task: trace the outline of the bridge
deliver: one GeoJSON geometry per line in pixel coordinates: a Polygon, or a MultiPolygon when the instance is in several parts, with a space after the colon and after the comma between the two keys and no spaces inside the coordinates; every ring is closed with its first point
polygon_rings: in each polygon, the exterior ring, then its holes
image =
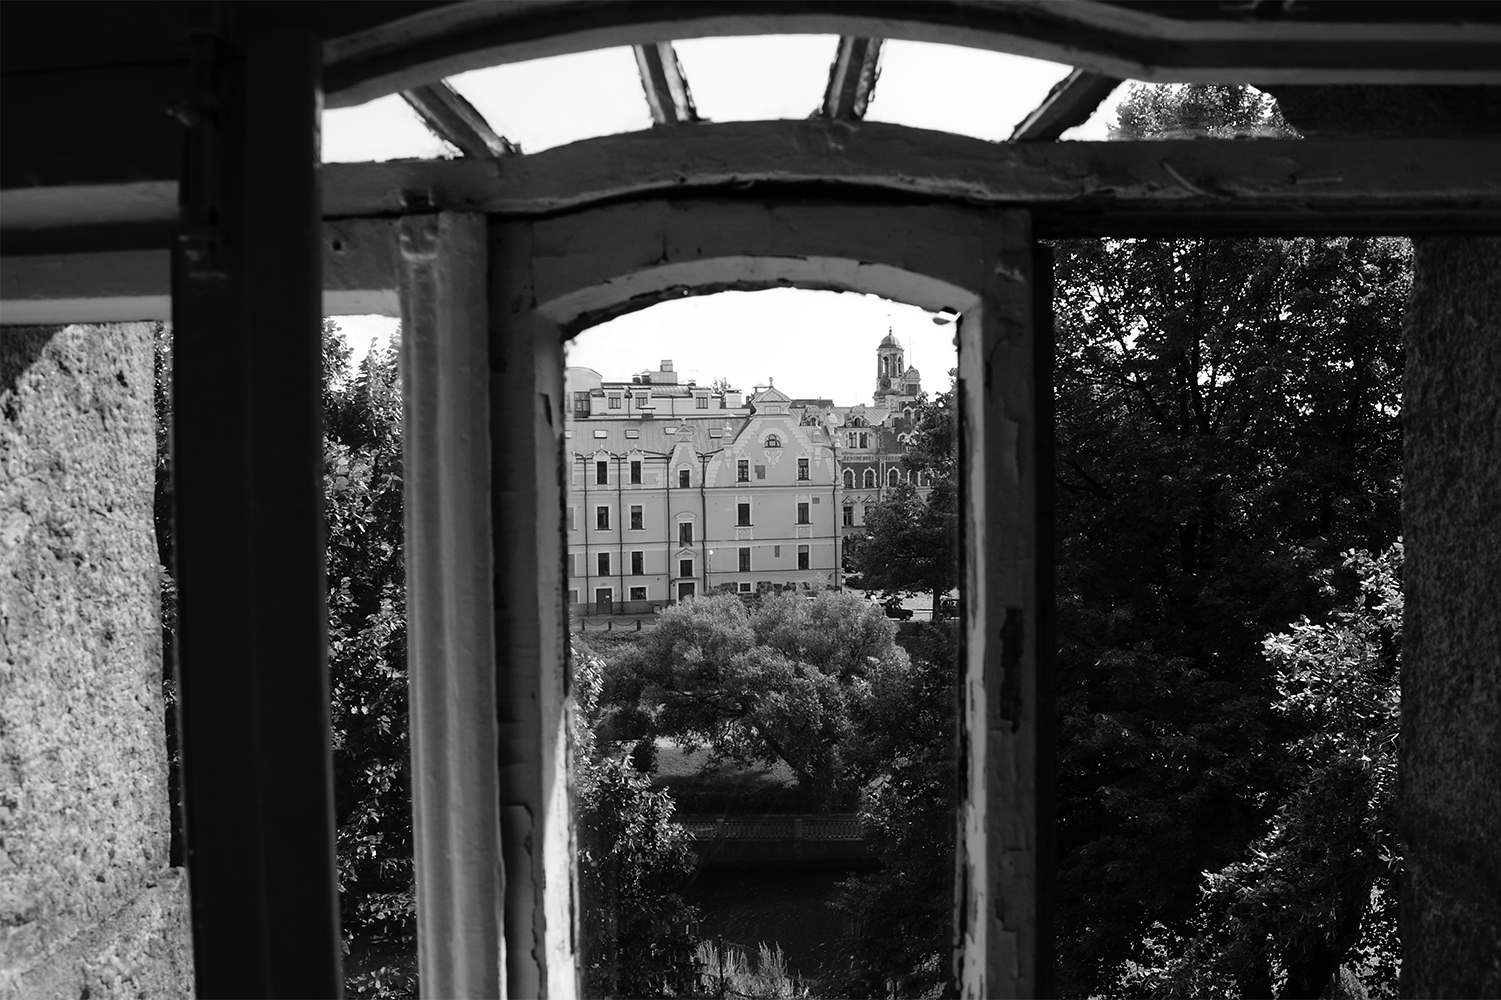
{"type": "Polygon", "coordinates": [[[765,861],[786,862],[803,861],[877,864],[870,841],[858,814],[770,814],[750,816],[728,816],[712,814],[685,814],[675,817],[692,835],[701,864],[734,864],[765,861]]]}

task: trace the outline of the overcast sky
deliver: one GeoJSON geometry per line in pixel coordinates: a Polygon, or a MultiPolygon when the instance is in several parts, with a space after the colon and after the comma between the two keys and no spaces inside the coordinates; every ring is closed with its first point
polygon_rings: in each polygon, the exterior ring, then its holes
{"type": "MultiPolygon", "coordinates": [[[[746,390],[769,379],[792,396],[828,396],[843,405],[868,401],[874,387],[875,347],[890,327],[908,350],[907,362],[922,370],[924,389],[942,389],[954,361],[953,326],[936,326],[928,314],[909,306],[861,295],[783,289],[750,293],[728,293],[665,303],[583,332],[570,346],[568,363],[594,368],[607,379],[625,378],[670,357],[684,377],[708,380],[722,375],[746,390]]],[[[581,139],[651,126],[631,49],[615,48],[494,67],[449,78],[499,132],[532,152],[581,139]]],[[[866,118],[952,132],[999,142],[1071,70],[1067,66],[981,50],[894,40],[886,43],[878,86],[866,118]]],[[[674,43],[701,116],[713,121],[805,119],[821,100],[837,37],[801,35],[684,39],[674,43]]],[[[431,135],[401,98],[392,95],[354,108],[324,112],[323,153],[326,163],[449,156],[456,152],[431,135]]],[[[358,355],[389,337],[396,320],[374,316],[338,319],[358,355]]],[[[1103,140],[1121,87],[1086,124],[1065,133],[1064,139],[1103,140]]]]}

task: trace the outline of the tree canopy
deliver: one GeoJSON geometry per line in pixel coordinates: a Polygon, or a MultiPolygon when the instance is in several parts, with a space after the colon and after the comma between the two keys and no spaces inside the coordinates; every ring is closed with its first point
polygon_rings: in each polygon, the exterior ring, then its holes
{"type": "MultiPolygon", "coordinates": [[[[958,561],[956,548],[958,513],[956,392],[952,384],[949,390],[931,399],[922,398],[915,407],[914,422],[904,463],[909,470],[926,474],[930,487],[924,492],[905,480],[890,489],[880,503],[868,505],[865,512],[865,537],[856,539],[851,552],[852,565],[866,589],[895,593],[930,592],[935,610],[944,596],[958,584],[958,561]]],[[[950,371],[951,382],[957,372],[950,371]]]]}
{"type": "Polygon", "coordinates": [[[699,598],[664,610],[655,627],[609,662],[603,700],[615,707],[614,732],[628,731],[644,739],[670,735],[689,747],[706,745],[725,759],[787,764],[818,810],[827,811],[850,796],[863,779],[852,758],[858,724],[867,707],[873,681],[888,672],[907,669],[908,657],[894,642],[895,626],[876,608],[852,594],[822,592],[815,595],[780,594],[764,598],[752,609],[732,594],[699,598]]]}
{"type": "MultiPolygon", "coordinates": [[[[1262,651],[1264,637],[1304,614],[1319,622],[1353,582],[1327,575],[1348,549],[1383,550],[1395,540],[1399,524],[1401,319],[1409,277],[1409,249],[1400,239],[1093,240],[1057,244],[1055,276],[1059,780],[1057,826],[1061,986],[1073,994],[1127,989],[1127,970],[1149,961],[1152,943],[1195,928],[1200,877],[1244,861],[1298,777],[1286,754],[1298,734],[1289,716],[1277,711],[1277,672],[1262,651]]],[[[1202,128],[1216,106],[1239,129],[1248,122],[1276,125],[1265,103],[1245,100],[1237,88],[1182,87],[1139,92],[1124,104],[1128,128],[1202,128]]],[[[1241,966],[1241,994],[1256,995],[1269,976],[1241,966]]]]}

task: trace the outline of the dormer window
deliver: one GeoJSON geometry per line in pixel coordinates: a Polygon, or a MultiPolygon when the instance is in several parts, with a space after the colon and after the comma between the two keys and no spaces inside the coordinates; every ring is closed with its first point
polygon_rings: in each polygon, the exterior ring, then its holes
{"type": "Polygon", "coordinates": [[[765,443],[765,447],[769,449],[774,448],[782,448],[781,438],[775,434],[771,434],[767,436],[765,443]]]}

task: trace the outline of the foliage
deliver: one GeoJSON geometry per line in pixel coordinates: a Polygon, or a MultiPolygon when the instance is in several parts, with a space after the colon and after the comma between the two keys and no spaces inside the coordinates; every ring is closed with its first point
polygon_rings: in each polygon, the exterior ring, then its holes
{"type": "Polygon", "coordinates": [[[869,698],[872,672],[905,666],[907,657],[894,643],[895,628],[876,608],[852,595],[825,591],[810,598],[792,593],[769,596],[751,611],[735,596],[712,596],[681,603],[662,613],[656,626],[610,662],[603,698],[614,716],[606,722],[615,738],[673,736],[688,749],[707,744],[720,757],[742,762],[786,763],[821,812],[848,798],[861,781],[849,764],[849,744],[869,698]]]}
{"type": "Polygon", "coordinates": [[[933,594],[933,608],[959,582],[956,544],[958,521],[958,483],[955,475],[957,448],[956,392],[952,385],[946,393],[918,402],[905,463],[910,470],[929,474],[931,486],[925,496],[905,480],[889,491],[881,502],[867,506],[865,517],[866,536],[854,539],[850,554],[853,569],[860,575],[862,587],[892,594],[923,591],[933,594]]]}
{"type": "Polygon", "coordinates": [[[600,717],[599,695],[603,684],[603,660],[581,644],[572,650],[575,721],[572,744],[578,815],[578,858],[583,902],[583,974],[586,995],[593,997],[688,996],[696,991],[699,970],[693,934],[698,912],[684,901],[680,892],[695,867],[687,830],[672,821],[674,806],[669,793],[651,791],[649,780],[619,755],[599,746],[595,733],[600,717]]]}
{"type": "Polygon", "coordinates": [[[415,931],[407,701],[401,445],[401,395],[395,343],[382,353],[371,352],[352,373],[349,366],[350,351],[333,321],[324,321],[324,479],[329,623],[328,629],[341,918],[347,958],[346,990],[354,998],[416,995],[415,931]]]}
{"type": "Polygon", "coordinates": [[[761,998],[768,1000],[791,1000],[810,996],[808,988],[800,988],[797,978],[788,974],[784,955],[779,945],[768,946],[765,942],[759,943],[754,960],[743,948],[709,941],[699,942],[696,954],[697,962],[702,970],[700,995],[712,997],[761,998]]]}
{"type": "Polygon", "coordinates": [[[1351,963],[1362,992],[1379,997],[1396,996],[1399,957],[1395,922],[1400,849],[1394,814],[1399,714],[1398,681],[1402,606],[1400,582],[1401,547],[1398,543],[1376,558],[1364,552],[1347,552],[1344,567],[1358,575],[1359,588],[1352,600],[1318,625],[1305,618],[1263,641],[1264,653],[1276,667],[1278,697],[1273,709],[1294,721],[1300,734],[1287,749],[1297,769],[1295,784],[1279,803],[1266,832],[1250,846],[1243,859],[1203,876],[1195,934],[1168,952],[1160,968],[1139,970],[1134,977],[1154,995],[1247,995],[1241,984],[1281,982],[1282,997],[1317,997],[1342,963],[1351,963]]]}
{"type": "Polygon", "coordinates": [[[875,774],[862,815],[882,870],[844,880],[834,905],[850,915],[850,972],[841,989],[849,996],[930,996],[949,981],[953,904],[956,791],[955,754],[957,635],[952,626],[924,623],[902,639],[911,657],[910,669],[878,671],[873,677],[870,707],[857,741],[862,773],[875,774]]]}
{"type": "Polygon", "coordinates": [[[1203,137],[1226,138],[1259,137],[1296,137],[1297,133],[1284,119],[1276,101],[1271,97],[1246,86],[1193,84],[1162,86],[1133,84],[1124,100],[1117,106],[1115,122],[1110,129],[1110,139],[1166,139],[1203,137]]]}
{"type": "MultiPolygon", "coordinates": [[[[1352,239],[1108,240],[1058,244],[1056,271],[1057,598],[1059,747],[1058,848],[1060,987],[1077,995],[1115,988],[1134,963],[1151,965],[1155,946],[1195,934],[1201,871],[1226,871],[1262,838],[1301,777],[1286,748],[1303,735],[1297,718],[1275,710],[1277,678],[1260,639],[1302,613],[1317,620],[1350,583],[1319,584],[1347,548],[1382,550],[1396,538],[1399,511],[1401,320],[1409,273],[1409,247],[1398,240],[1352,239]]],[[[1239,129],[1242,105],[1227,88],[1175,88],[1195,101],[1181,110],[1186,125],[1216,100],[1239,129]]],[[[1151,127],[1165,130],[1173,121],[1171,101],[1132,95],[1151,127]]],[[[1266,983],[1252,975],[1240,988],[1247,996],[1266,983]]]]}

